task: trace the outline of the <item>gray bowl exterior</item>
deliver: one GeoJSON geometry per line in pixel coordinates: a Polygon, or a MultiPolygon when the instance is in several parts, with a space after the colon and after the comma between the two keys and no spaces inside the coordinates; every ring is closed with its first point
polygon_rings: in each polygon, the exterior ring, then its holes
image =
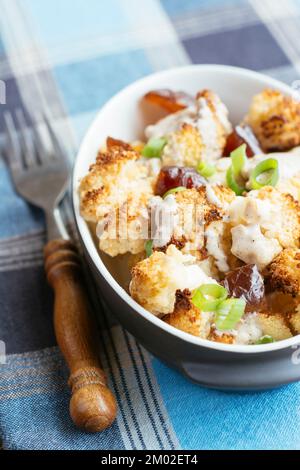
{"type": "Polygon", "coordinates": [[[91,269],[96,283],[109,307],[122,326],[132,334],[148,351],[170,366],[177,369],[192,381],[206,387],[223,390],[240,391],[249,391],[273,388],[292,382],[300,380],[300,366],[292,362],[292,354],[296,351],[291,348],[248,354],[211,349],[197,344],[190,343],[158,327],[146,319],[128,305],[114,290],[94,265],[86,250],[85,251],[86,258],[91,269]]]}

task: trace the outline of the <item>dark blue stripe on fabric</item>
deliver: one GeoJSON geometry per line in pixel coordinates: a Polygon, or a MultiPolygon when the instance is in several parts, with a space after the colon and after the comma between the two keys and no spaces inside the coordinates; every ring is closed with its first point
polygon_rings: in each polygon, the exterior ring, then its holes
{"type": "Polygon", "coordinates": [[[162,426],[164,430],[171,448],[171,449],[175,449],[175,447],[170,435],[168,428],[164,420],[160,409],[160,405],[157,399],[155,391],[152,384],[147,365],[145,361],[144,353],[140,345],[137,341],[135,341],[137,349],[139,351],[142,363],[145,373],[147,381],[147,384],[149,388],[155,407],[157,413],[162,426]]]}
{"type": "Polygon", "coordinates": [[[64,361],[57,348],[7,358],[7,364],[0,367],[0,380],[2,393],[0,397],[0,427],[5,449],[53,449],[57,450],[82,449],[99,450],[103,449],[120,450],[124,449],[120,432],[116,423],[110,428],[99,434],[92,435],[78,430],[73,424],[69,415],[69,409],[70,393],[67,387],[67,381],[68,373],[64,361]],[[16,380],[22,380],[23,384],[18,389],[15,385],[16,380]]]}
{"type": "Polygon", "coordinates": [[[244,67],[256,70],[268,69],[290,64],[289,60],[283,51],[278,45],[268,30],[263,24],[248,26],[238,29],[205,35],[200,37],[195,37],[181,41],[193,62],[194,63],[207,63],[231,65],[235,66],[244,67]]]}
{"type": "Polygon", "coordinates": [[[44,229],[44,216],[41,210],[29,204],[16,193],[11,178],[10,178],[8,169],[0,159],[0,191],[1,195],[0,214],[1,221],[0,226],[0,239],[16,236],[44,229]]]}
{"type": "MultiPolygon", "coordinates": [[[[160,449],[164,449],[163,443],[160,437],[159,432],[155,423],[155,421],[153,418],[151,410],[149,406],[148,399],[145,393],[141,379],[141,376],[138,368],[136,362],[133,352],[132,348],[129,341],[128,335],[124,329],[123,331],[122,329],[125,340],[132,362],[139,389],[145,405],[147,413],[151,422],[155,435],[160,445],[160,449]]],[[[155,410],[154,409],[155,413],[157,412],[156,408],[155,410]]]]}
{"type": "Polygon", "coordinates": [[[0,339],[6,342],[8,354],[15,353],[20,353],[52,346],[56,343],[53,327],[53,295],[51,290],[46,281],[43,266],[38,266],[29,268],[4,272],[0,272],[0,339]]]}

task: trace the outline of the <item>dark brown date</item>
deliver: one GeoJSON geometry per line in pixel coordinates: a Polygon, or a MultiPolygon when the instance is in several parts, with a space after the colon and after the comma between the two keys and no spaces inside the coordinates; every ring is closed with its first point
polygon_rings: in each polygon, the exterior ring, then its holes
{"type": "Polygon", "coordinates": [[[246,144],[246,153],[248,158],[250,158],[257,154],[262,153],[262,150],[252,130],[249,126],[236,126],[233,132],[227,137],[227,141],[224,149],[223,156],[230,156],[230,153],[243,144],[246,144]]]}
{"type": "Polygon", "coordinates": [[[200,175],[194,168],[173,166],[166,166],[161,169],[156,182],[155,190],[155,194],[162,196],[169,190],[180,186],[188,188],[197,188],[201,186],[206,185],[207,182],[205,178],[200,175]]]}
{"type": "Polygon", "coordinates": [[[265,292],[263,278],[259,272],[256,265],[245,265],[234,270],[228,273],[222,283],[224,287],[228,290],[230,297],[243,298],[247,303],[247,307],[255,307],[259,305],[263,300],[265,292]]]}
{"type": "Polygon", "coordinates": [[[148,102],[157,105],[164,109],[170,113],[176,112],[190,106],[194,104],[194,98],[190,95],[184,92],[179,91],[177,92],[167,89],[162,89],[160,90],[154,90],[147,93],[143,98],[148,102]]]}

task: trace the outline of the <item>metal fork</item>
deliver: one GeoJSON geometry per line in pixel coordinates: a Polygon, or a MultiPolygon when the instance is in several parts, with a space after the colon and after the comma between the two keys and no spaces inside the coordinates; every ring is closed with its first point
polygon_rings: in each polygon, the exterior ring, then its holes
{"type": "Polygon", "coordinates": [[[14,185],[19,194],[26,200],[44,211],[46,219],[48,242],[44,248],[45,267],[49,284],[53,287],[55,295],[54,314],[54,324],[57,341],[70,369],[69,384],[72,390],[72,396],[70,402],[70,413],[74,423],[88,431],[95,432],[102,430],[112,424],[116,415],[116,403],[113,395],[107,386],[106,378],[99,361],[97,343],[94,335],[96,330],[89,308],[89,304],[83,278],[79,255],[75,246],[70,240],[59,211],[59,204],[64,196],[69,182],[70,170],[65,151],[49,120],[44,116],[42,124],[47,133],[41,133],[38,128],[27,126],[24,114],[21,110],[17,110],[15,117],[7,111],[4,115],[7,137],[6,155],[14,185]]]}

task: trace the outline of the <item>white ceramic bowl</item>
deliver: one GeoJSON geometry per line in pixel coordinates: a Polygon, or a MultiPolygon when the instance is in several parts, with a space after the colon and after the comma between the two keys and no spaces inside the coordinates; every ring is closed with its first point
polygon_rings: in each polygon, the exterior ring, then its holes
{"type": "Polygon", "coordinates": [[[300,379],[300,366],[295,364],[291,357],[299,343],[299,336],[271,344],[250,346],[221,344],[198,338],[176,329],[160,320],[136,303],[116,281],[103,262],[88,226],[79,213],[78,183],[87,172],[90,164],[94,162],[98,149],[105,141],[108,135],[127,141],[132,141],[142,137],[145,126],[160,117],[160,111],[146,104],[141,104],[141,97],[150,89],[169,88],[175,90],[183,90],[192,94],[204,88],[208,88],[218,93],[229,109],[230,119],[233,123],[238,123],[246,113],[253,95],[268,87],[279,90],[291,96],[293,90],[286,85],[267,76],[248,70],[234,67],[214,65],[192,65],[184,67],[172,69],[154,74],[137,81],[125,88],[106,103],[90,127],[80,147],[74,167],[72,188],[73,192],[73,205],[78,232],[97,283],[110,307],[123,326],[135,336],[146,348],[169,364],[176,367],[193,380],[205,386],[226,389],[254,389],[269,388],[300,379]]]}

